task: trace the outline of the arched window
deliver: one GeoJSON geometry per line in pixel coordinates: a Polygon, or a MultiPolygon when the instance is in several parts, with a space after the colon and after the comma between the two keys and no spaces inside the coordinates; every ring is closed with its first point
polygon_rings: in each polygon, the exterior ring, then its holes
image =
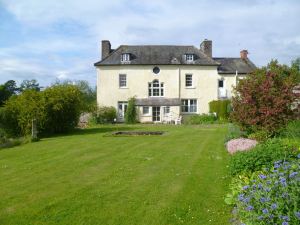
{"type": "Polygon", "coordinates": [[[155,97],[164,96],[164,83],[160,83],[159,80],[154,80],[148,84],[148,91],[149,97],[155,97]]]}

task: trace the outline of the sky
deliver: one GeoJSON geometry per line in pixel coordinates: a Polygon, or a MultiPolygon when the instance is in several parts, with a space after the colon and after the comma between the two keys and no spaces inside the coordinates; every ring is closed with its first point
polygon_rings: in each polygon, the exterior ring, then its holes
{"type": "Polygon", "coordinates": [[[258,66],[264,66],[272,59],[277,59],[280,63],[289,64],[294,59],[300,56],[300,0],[294,0],[149,0],[83,0],[0,0],[0,84],[12,79],[19,83],[26,79],[35,79],[44,87],[58,80],[88,80],[92,86],[96,86],[96,70],[92,64],[100,60],[101,46],[101,40],[111,40],[112,48],[116,48],[122,44],[134,45],[143,44],[195,45],[197,48],[205,38],[213,41],[213,57],[239,57],[240,50],[247,49],[249,53],[249,58],[258,66]]]}

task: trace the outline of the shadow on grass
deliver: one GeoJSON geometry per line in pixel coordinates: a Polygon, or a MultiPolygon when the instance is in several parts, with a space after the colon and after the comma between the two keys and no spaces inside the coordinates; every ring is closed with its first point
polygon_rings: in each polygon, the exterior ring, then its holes
{"type": "Polygon", "coordinates": [[[106,133],[120,131],[126,131],[135,130],[139,129],[139,127],[131,126],[124,126],[114,125],[108,126],[110,125],[106,125],[102,127],[96,127],[81,129],[76,129],[68,133],[51,135],[44,137],[45,138],[66,137],[64,136],[86,135],[101,134],[106,133]]]}

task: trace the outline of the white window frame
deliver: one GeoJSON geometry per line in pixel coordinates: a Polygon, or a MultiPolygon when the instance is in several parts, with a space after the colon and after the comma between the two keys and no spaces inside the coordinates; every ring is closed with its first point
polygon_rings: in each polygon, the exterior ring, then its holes
{"type": "Polygon", "coordinates": [[[167,115],[170,114],[170,106],[164,106],[163,109],[163,115],[167,115]]]}
{"type": "Polygon", "coordinates": [[[154,80],[153,81],[148,83],[148,96],[151,97],[163,97],[164,95],[164,83],[162,82],[158,82],[160,81],[156,79],[154,80]],[[155,92],[155,96],[154,94],[155,92]]]}
{"type": "Polygon", "coordinates": [[[130,54],[128,53],[125,53],[121,54],[121,62],[130,62],[130,54]]]}
{"type": "Polygon", "coordinates": [[[125,74],[119,74],[119,88],[127,88],[127,75],[125,74]],[[123,81],[122,79],[123,77],[123,81]]]}
{"type": "Polygon", "coordinates": [[[193,62],[194,60],[194,55],[192,54],[186,54],[185,57],[186,61],[189,62],[193,62]]]}
{"type": "Polygon", "coordinates": [[[144,106],[143,105],[142,110],[143,115],[150,115],[150,107],[148,106],[144,106]],[[147,112],[145,112],[145,109],[147,109],[147,112]]]}
{"type": "Polygon", "coordinates": [[[193,74],[185,74],[185,86],[189,88],[193,87],[193,74]],[[190,77],[190,79],[188,82],[188,77],[190,77]],[[190,85],[186,85],[188,84],[189,81],[190,83],[190,85]]]}
{"type": "Polygon", "coordinates": [[[197,108],[197,99],[182,99],[181,102],[181,112],[183,113],[190,114],[188,113],[193,114],[197,113],[198,109],[197,108]]]}

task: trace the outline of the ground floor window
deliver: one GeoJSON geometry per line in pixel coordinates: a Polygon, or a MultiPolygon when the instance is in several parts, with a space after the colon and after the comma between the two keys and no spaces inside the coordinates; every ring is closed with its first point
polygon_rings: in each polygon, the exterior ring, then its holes
{"type": "Polygon", "coordinates": [[[149,106],[144,106],[143,109],[143,115],[148,115],[149,113],[149,106]]]}
{"type": "Polygon", "coordinates": [[[170,113],[170,106],[164,106],[163,109],[164,115],[166,115],[170,113]]]}
{"type": "Polygon", "coordinates": [[[182,103],[181,106],[181,111],[185,113],[196,113],[197,111],[197,100],[195,99],[185,99],[180,103],[182,103]]]}
{"type": "Polygon", "coordinates": [[[118,102],[118,116],[120,120],[123,120],[125,116],[125,114],[127,110],[128,102],[118,102]]]}

